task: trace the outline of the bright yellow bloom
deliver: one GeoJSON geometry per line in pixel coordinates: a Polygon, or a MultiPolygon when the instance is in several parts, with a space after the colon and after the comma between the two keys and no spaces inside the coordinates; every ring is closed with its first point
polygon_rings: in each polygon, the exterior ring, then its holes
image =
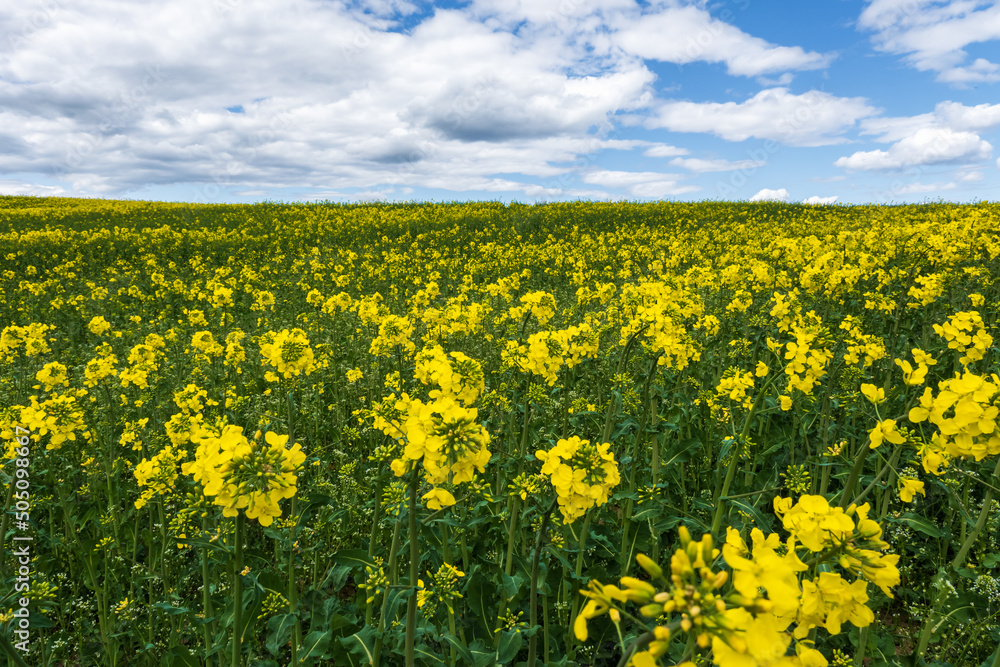
{"type": "Polygon", "coordinates": [[[912,503],[916,492],[926,497],[926,493],[924,487],[924,482],[911,478],[899,478],[899,492],[900,498],[903,502],[912,503]]]}
{"type": "Polygon", "coordinates": [[[905,437],[896,430],[896,421],[892,419],[887,419],[880,422],[869,432],[870,440],[870,448],[875,449],[879,447],[884,440],[894,444],[900,444],[905,442],[905,437]]]}

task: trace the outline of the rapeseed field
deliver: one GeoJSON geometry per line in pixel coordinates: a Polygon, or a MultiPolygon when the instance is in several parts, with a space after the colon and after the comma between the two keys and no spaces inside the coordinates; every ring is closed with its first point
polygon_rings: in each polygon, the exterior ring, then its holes
{"type": "Polygon", "coordinates": [[[0,637],[11,665],[266,666],[297,665],[811,667],[862,665],[1000,665],[1000,359],[994,337],[1000,298],[1000,205],[816,206],[775,203],[335,204],[203,205],[0,196],[0,432],[4,446],[0,566],[0,637]]]}

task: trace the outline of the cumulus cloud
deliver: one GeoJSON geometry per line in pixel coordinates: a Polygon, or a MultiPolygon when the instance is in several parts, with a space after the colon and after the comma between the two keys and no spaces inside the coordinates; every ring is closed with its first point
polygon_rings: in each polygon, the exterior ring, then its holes
{"type": "Polygon", "coordinates": [[[791,70],[811,70],[825,68],[835,56],[805,50],[797,46],[779,46],[745,33],[729,23],[714,17],[704,8],[692,5],[685,6],[669,3],[635,20],[630,17],[615,17],[611,24],[613,31],[611,39],[616,46],[624,51],[644,58],[683,65],[699,61],[725,63],[729,75],[754,76],[791,70]]]}
{"type": "Polygon", "coordinates": [[[892,194],[897,195],[915,194],[940,191],[941,190],[953,190],[958,186],[953,182],[939,182],[927,184],[917,182],[892,189],[892,194]]]}
{"type": "Polygon", "coordinates": [[[72,193],[59,186],[50,186],[34,184],[15,180],[0,180],[0,195],[15,196],[71,196],[72,193]]]}
{"type": "Polygon", "coordinates": [[[905,62],[918,70],[936,72],[938,81],[960,85],[975,83],[1000,81],[1000,65],[983,58],[970,59],[966,47],[1000,39],[1000,4],[978,0],[867,0],[868,4],[859,16],[858,27],[872,32],[874,45],[880,51],[903,56],[905,62]]]}
{"type": "Polygon", "coordinates": [[[687,149],[677,147],[665,144],[657,144],[647,149],[642,154],[647,157],[659,157],[663,158],[667,157],[671,157],[690,154],[687,149]]]}
{"type": "Polygon", "coordinates": [[[984,176],[983,172],[979,171],[964,171],[956,174],[954,178],[957,181],[969,183],[974,183],[983,180],[984,176]]]}
{"type": "Polygon", "coordinates": [[[16,29],[35,9],[23,6],[0,18],[16,38],[0,46],[0,174],[38,173],[58,177],[78,192],[119,193],[148,185],[203,184],[205,192],[231,186],[233,192],[254,193],[293,186],[325,191],[393,192],[398,186],[526,192],[541,187],[531,179],[551,178],[580,169],[571,165],[607,150],[629,150],[652,143],[615,138],[614,115],[641,110],[649,104],[654,76],[640,59],[612,48],[592,56],[576,37],[598,32],[599,22],[548,34],[487,24],[470,10],[432,9],[403,31],[400,20],[421,10],[415,3],[387,0],[320,3],[290,0],[279,8],[263,0],[209,3],[172,0],[154,5],[107,3],[84,9],[62,4],[44,19],[42,27],[20,36],[16,29]]]}
{"type": "Polygon", "coordinates": [[[751,197],[750,197],[749,201],[763,201],[770,200],[785,201],[789,199],[789,194],[785,188],[780,188],[776,190],[764,188],[751,197]]]}
{"type": "Polygon", "coordinates": [[[856,171],[905,169],[909,167],[942,164],[972,162],[988,159],[992,152],[992,145],[974,133],[935,127],[923,127],[912,134],[899,140],[886,150],[860,151],[846,157],[839,158],[834,162],[835,166],[856,171]]]}
{"type": "Polygon", "coordinates": [[[680,184],[681,176],[674,174],[655,172],[637,172],[606,170],[595,170],[584,174],[581,179],[587,183],[612,188],[624,188],[628,193],[638,197],[649,198],[657,198],[667,196],[674,196],[700,190],[697,186],[680,184]]]}
{"type": "Polygon", "coordinates": [[[716,159],[712,160],[696,158],[674,158],[669,164],[697,173],[732,171],[740,169],[752,169],[763,166],[765,163],[752,160],[744,160],[733,162],[723,159],[716,159]]]}
{"type": "Polygon", "coordinates": [[[801,201],[805,204],[818,205],[829,205],[833,204],[838,200],[838,196],[832,196],[824,197],[816,196],[812,196],[808,198],[801,201]]]}
{"type": "Polygon", "coordinates": [[[649,127],[662,127],[673,131],[710,133],[730,141],[742,141],[750,138],[767,139],[794,146],[816,146],[840,143],[847,141],[841,135],[862,119],[876,114],[878,110],[868,104],[864,98],[840,98],[825,92],[813,90],[799,95],[791,93],[785,88],[774,88],[761,91],[744,102],[700,103],[685,101],[669,101],[659,107],[655,116],[645,123],[649,127]]]}

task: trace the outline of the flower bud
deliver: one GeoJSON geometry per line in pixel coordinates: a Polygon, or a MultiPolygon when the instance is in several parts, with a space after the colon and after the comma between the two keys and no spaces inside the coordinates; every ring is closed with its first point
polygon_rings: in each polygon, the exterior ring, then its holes
{"type": "Polygon", "coordinates": [[[664,613],[664,605],[653,603],[651,604],[647,604],[640,608],[640,613],[644,616],[650,618],[658,617],[662,613],[664,613]]]}
{"type": "Polygon", "coordinates": [[[663,579],[663,571],[661,567],[646,555],[639,553],[636,558],[639,565],[654,579],[663,579]]]}

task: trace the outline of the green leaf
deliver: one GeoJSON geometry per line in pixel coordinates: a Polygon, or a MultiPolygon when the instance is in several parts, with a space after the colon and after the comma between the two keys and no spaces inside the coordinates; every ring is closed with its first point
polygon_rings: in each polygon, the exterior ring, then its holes
{"type": "Polygon", "coordinates": [[[277,655],[281,649],[288,641],[291,631],[295,624],[296,615],[291,614],[280,614],[272,617],[268,622],[268,636],[266,642],[266,646],[269,652],[273,655],[277,655]]]}
{"type": "Polygon", "coordinates": [[[197,658],[189,653],[187,649],[179,646],[171,649],[169,653],[162,655],[161,664],[164,667],[199,667],[200,664],[197,658]]]}
{"type": "Polygon", "coordinates": [[[335,552],[330,558],[334,563],[346,565],[351,567],[366,566],[376,567],[374,563],[368,556],[367,551],[360,549],[346,549],[335,552]]]}
{"type": "Polygon", "coordinates": [[[488,585],[488,580],[477,570],[471,574],[466,594],[467,599],[473,616],[478,618],[478,623],[475,627],[480,631],[479,636],[492,639],[494,629],[492,624],[496,619],[496,610],[488,601],[492,598],[484,592],[488,590],[496,590],[488,585]]]}
{"type": "Polygon", "coordinates": [[[476,667],[491,667],[496,664],[496,651],[486,645],[485,641],[479,640],[475,640],[470,644],[469,649],[473,659],[472,664],[476,667]]]}
{"type": "Polygon", "coordinates": [[[498,644],[497,659],[498,663],[502,665],[513,661],[522,646],[523,640],[521,633],[515,630],[507,630],[502,633],[498,644]]]}
{"type": "Polygon", "coordinates": [[[319,631],[315,631],[306,636],[299,652],[299,660],[303,662],[320,658],[327,652],[332,633],[328,630],[323,632],[319,631]]]}
{"type": "Polygon", "coordinates": [[[911,513],[905,513],[895,521],[903,523],[913,529],[923,533],[933,538],[938,538],[943,536],[944,532],[924,517],[911,513]]]}
{"type": "Polygon", "coordinates": [[[518,590],[518,584],[512,576],[505,573],[501,573],[505,598],[507,599],[512,599],[516,594],[518,590]]]}
{"type": "Polygon", "coordinates": [[[461,659],[460,664],[467,665],[471,667],[488,667],[495,664],[496,652],[485,649],[485,644],[480,641],[474,642],[471,648],[463,646],[461,642],[450,634],[446,634],[443,638],[456,649],[457,653],[461,659]]]}
{"type": "Polygon", "coordinates": [[[182,615],[190,612],[190,609],[185,607],[176,607],[168,603],[167,603],[161,601],[153,603],[152,607],[164,610],[169,615],[182,615]]]}
{"type": "Polygon", "coordinates": [[[338,642],[351,653],[357,656],[361,659],[361,663],[367,665],[372,663],[374,651],[374,628],[370,626],[366,626],[357,632],[349,636],[338,638],[338,642]]]}

